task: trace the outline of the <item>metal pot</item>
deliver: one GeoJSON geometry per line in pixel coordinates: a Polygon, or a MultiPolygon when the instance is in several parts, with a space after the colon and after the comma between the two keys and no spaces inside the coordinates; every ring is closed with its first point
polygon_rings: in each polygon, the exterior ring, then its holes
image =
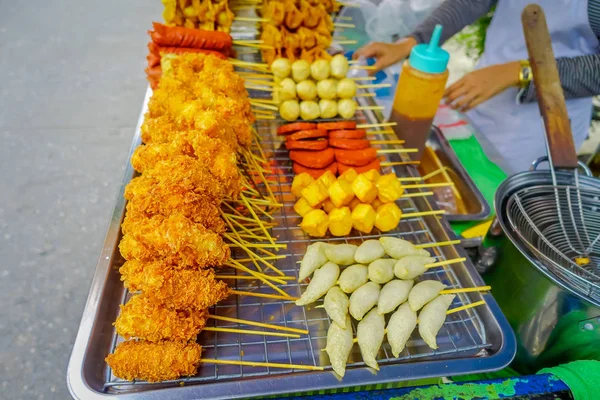
{"type": "MultiPolygon", "coordinates": [[[[600,360],[600,298],[594,293],[575,287],[568,281],[553,273],[522,241],[518,234],[507,221],[507,202],[512,194],[524,188],[552,184],[552,176],[546,171],[534,171],[517,174],[506,180],[498,189],[495,199],[497,215],[480,251],[480,257],[476,265],[487,284],[492,286],[492,292],[516,334],[518,350],[512,366],[523,374],[535,373],[540,369],[575,360],[588,359],[600,360]]],[[[597,179],[579,176],[580,184],[600,191],[600,183],[597,179]]],[[[558,184],[572,184],[574,177],[570,172],[556,172],[558,184]]]]}

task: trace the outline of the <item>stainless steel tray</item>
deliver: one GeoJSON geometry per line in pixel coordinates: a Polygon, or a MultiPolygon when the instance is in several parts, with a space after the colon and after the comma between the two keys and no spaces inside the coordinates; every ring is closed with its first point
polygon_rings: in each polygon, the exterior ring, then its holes
{"type": "MultiPolygon", "coordinates": [[[[415,333],[400,358],[393,358],[386,342],[377,357],[382,370],[375,374],[362,363],[358,345],[354,348],[345,378],[340,381],[330,369],[326,353],[321,351],[325,346],[326,334],[330,322],[323,309],[298,307],[288,301],[232,297],[216,306],[211,313],[308,329],[310,334],[299,339],[263,338],[223,333],[203,332],[198,339],[207,358],[304,364],[325,366],[326,370],[314,372],[252,367],[201,365],[198,376],[156,384],[123,381],[113,376],[103,359],[113,350],[118,339],[112,325],[127,294],[119,278],[118,268],[123,262],[117,248],[120,238],[120,226],[124,213],[123,188],[135,174],[128,164],[94,277],[68,367],[67,380],[72,396],[81,399],[116,398],[155,399],[230,399],[374,384],[437,376],[444,376],[501,369],[510,363],[516,351],[514,334],[491,294],[460,294],[452,307],[484,299],[487,305],[449,315],[438,337],[439,349],[432,352],[415,333]]],[[[280,202],[286,204],[276,216],[279,225],[273,231],[288,248],[279,252],[287,257],[275,265],[288,275],[297,275],[297,263],[312,240],[298,228],[299,218],[292,209],[294,199],[290,191],[292,178],[290,161],[275,130],[281,121],[260,121],[257,126],[264,150],[276,169],[271,178],[279,182],[273,188],[280,202]]],[[[451,239],[449,225],[442,217],[404,218],[396,230],[385,235],[402,237],[414,243],[429,243],[451,239]]],[[[484,284],[471,263],[466,262],[448,267],[431,269],[425,276],[429,279],[439,279],[451,287],[470,287],[484,284]]],[[[435,208],[426,196],[400,200],[399,204],[404,211],[430,210],[435,208]]],[[[466,256],[464,250],[452,246],[431,248],[439,260],[466,256]]],[[[283,287],[291,295],[299,296],[305,287],[304,283],[291,282],[283,287]]],[[[371,235],[359,235],[330,241],[358,243],[367,238],[381,236],[377,232],[371,235]]],[[[239,282],[237,289],[271,292],[270,288],[239,282]]],[[[131,151],[140,143],[140,126],[147,104],[149,93],[146,97],[131,151]]],[[[395,167],[398,175],[416,175],[415,168],[395,167]]],[[[361,117],[369,123],[378,121],[376,114],[369,112],[361,117]]],[[[219,321],[218,326],[233,326],[219,321]]],[[[399,156],[391,156],[392,160],[399,161],[399,156]]],[[[225,269],[222,273],[236,273],[225,269]]]]}

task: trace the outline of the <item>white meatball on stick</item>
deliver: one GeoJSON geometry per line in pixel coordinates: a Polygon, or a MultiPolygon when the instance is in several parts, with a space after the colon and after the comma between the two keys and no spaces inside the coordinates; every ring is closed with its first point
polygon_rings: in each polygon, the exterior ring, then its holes
{"type": "Polygon", "coordinates": [[[439,331],[445,322],[447,310],[456,296],[454,295],[440,295],[424,306],[419,315],[419,320],[418,327],[420,335],[430,348],[437,349],[438,347],[436,338],[439,331]]]}
{"type": "Polygon", "coordinates": [[[340,272],[339,267],[335,264],[331,262],[327,262],[324,266],[316,270],[310,283],[300,298],[296,301],[296,305],[301,306],[309,304],[314,302],[320,298],[328,292],[330,288],[334,286],[338,279],[340,272]]]}
{"type": "Polygon", "coordinates": [[[394,278],[394,266],[397,260],[391,259],[379,259],[370,263],[368,267],[368,276],[370,280],[376,283],[380,284],[384,284],[390,281],[394,278]]]}
{"type": "Polygon", "coordinates": [[[363,360],[369,367],[379,370],[379,367],[376,358],[384,338],[385,332],[385,321],[384,316],[377,313],[376,309],[372,309],[359,323],[357,329],[357,339],[363,360]]]}
{"type": "Polygon", "coordinates": [[[380,243],[376,240],[366,240],[357,248],[355,256],[354,256],[357,263],[364,264],[368,264],[380,258],[384,257],[385,253],[384,249],[380,243]]]}
{"type": "Polygon", "coordinates": [[[358,247],[355,245],[349,244],[345,244],[333,245],[326,245],[324,248],[325,255],[329,261],[336,263],[336,264],[345,266],[354,264],[355,260],[355,254],[358,247]]]}

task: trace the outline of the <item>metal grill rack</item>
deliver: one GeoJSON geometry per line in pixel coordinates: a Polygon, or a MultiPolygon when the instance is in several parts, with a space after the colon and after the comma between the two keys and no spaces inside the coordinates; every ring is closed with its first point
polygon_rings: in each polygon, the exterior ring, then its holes
{"type": "MultiPolygon", "coordinates": [[[[232,296],[214,307],[210,312],[216,315],[238,318],[304,329],[308,329],[310,333],[297,339],[291,338],[264,337],[215,332],[202,332],[197,341],[203,346],[203,357],[230,360],[303,364],[327,367],[323,374],[331,374],[327,355],[322,350],[326,344],[326,336],[330,321],[323,308],[315,308],[322,300],[307,307],[298,307],[291,301],[232,296]]],[[[299,263],[308,245],[315,241],[303,233],[298,226],[301,220],[292,208],[296,199],[290,191],[293,176],[287,150],[282,146],[283,140],[275,135],[276,127],[286,122],[276,121],[257,122],[256,127],[266,156],[273,164],[273,174],[265,177],[278,183],[271,188],[278,201],[285,206],[273,216],[279,225],[272,230],[279,242],[287,244],[287,249],[278,251],[277,255],[286,255],[285,259],[277,260],[275,266],[289,276],[296,276],[299,263]]],[[[378,361],[382,367],[421,360],[437,360],[485,357],[492,345],[484,323],[476,308],[449,315],[438,336],[439,350],[433,351],[421,340],[416,331],[409,341],[406,348],[399,358],[394,358],[386,341],[378,354],[378,361]]],[[[211,383],[261,377],[285,377],[308,372],[273,368],[205,364],[200,367],[198,376],[154,384],[143,382],[127,382],[115,377],[108,368],[104,389],[110,393],[117,393],[184,384],[211,383]]],[[[425,244],[442,240],[433,233],[424,217],[402,219],[397,229],[391,232],[381,233],[375,230],[368,235],[353,231],[350,237],[324,239],[331,243],[349,243],[360,244],[363,240],[385,236],[401,237],[415,244],[425,244]]],[[[419,279],[436,279],[445,283],[448,288],[471,286],[471,282],[461,281],[451,266],[430,269],[419,279]]],[[[272,293],[271,289],[255,281],[228,281],[235,289],[272,293]]],[[[281,287],[290,295],[299,297],[307,284],[303,282],[291,281],[281,287]]],[[[481,299],[481,294],[459,294],[450,308],[454,308],[481,299]]],[[[350,369],[364,367],[358,346],[354,346],[348,365],[350,369]]],[[[420,210],[413,198],[403,198],[397,203],[404,213],[420,210]]],[[[378,119],[373,112],[363,112],[358,117],[359,121],[370,123],[378,119]]],[[[428,249],[437,260],[447,259],[443,248],[433,247],[428,249]]],[[[246,326],[221,321],[209,320],[213,326],[250,328],[246,326]]],[[[409,176],[409,170],[403,167],[394,167],[398,176],[409,176]]],[[[236,274],[236,270],[225,268],[218,270],[224,274],[236,274]]],[[[359,384],[347,376],[344,381],[344,385],[359,384]]],[[[233,253],[234,258],[247,257],[237,249],[233,253]]],[[[371,139],[380,140],[390,136],[374,135],[371,139]]],[[[122,338],[113,339],[113,348],[122,338]]],[[[383,172],[391,172],[393,167],[386,167],[383,172]]],[[[387,157],[398,161],[398,156],[387,157]]],[[[125,294],[124,301],[130,296],[125,294]]]]}

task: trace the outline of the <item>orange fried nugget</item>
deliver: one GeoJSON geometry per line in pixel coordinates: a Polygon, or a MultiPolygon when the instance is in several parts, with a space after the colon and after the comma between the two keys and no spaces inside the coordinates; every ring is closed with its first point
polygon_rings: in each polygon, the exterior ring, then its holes
{"type": "Polygon", "coordinates": [[[230,249],[219,235],[207,229],[201,224],[195,223],[180,213],[175,213],[167,217],[159,215],[150,218],[142,218],[129,221],[124,235],[119,245],[120,252],[126,260],[153,261],[163,259],[167,262],[184,266],[195,266],[203,268],[221,265],[230,258],[230,249]]]}
{"type": "Polygon", "coordinates": [[[176,379],[182,376],[191,376],[196,374],[201,358],[201,346],[194,342],[172,341],[164,341],[156,343],[140,340],[130,340],[119,344],[113,354],[108,355],[105,360],[112,369],[114,374],[118,377],[129,381],[136,380],[142,380],[150,382],[155,382],[176,379]]]}
{"type": "Polygon", "coordinates": [[[121,311],[115,323],[116,332],[127,340],[135,338],[156,342],[163,340],[194,340],[206,324],[208,314],[207,310],[173,310],[162,304],[153,302],[147,295],[135,295],[125,305],[121,305],[121,311]]]}
{"type": "Polygon", "coordinates": [[[216,279],[213,270],[202,270],[180,269],[176,266],[170,265],[162,261],[146,263],[135,260],[125,262],[120,269],[121,279],[130,291],[141,291],[153,301],[165,304],[168,308],[183,309],[193,308],[199,310],[203,310],[226,298],[231,294],[231,290],[225,282],[216,279]]]}

